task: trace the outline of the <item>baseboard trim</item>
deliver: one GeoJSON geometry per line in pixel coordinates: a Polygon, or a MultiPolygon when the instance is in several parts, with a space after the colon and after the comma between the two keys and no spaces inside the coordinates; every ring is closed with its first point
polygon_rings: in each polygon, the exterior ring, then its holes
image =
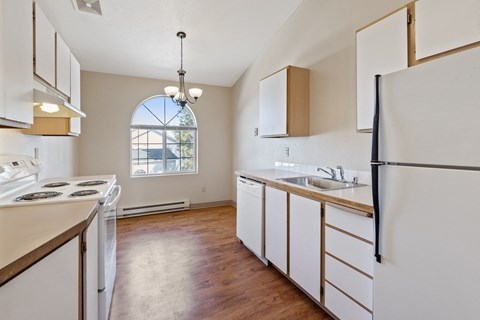
{"type": "Polygon", "coordinates": [[[190,206],[190,210],[200,209],[207,208],[225,206],[232,206],[236,208],[236,204],[234,201],[230,200],[227,200],[223,201],[208,202],[202,203],[191,203],[190,206]]]}

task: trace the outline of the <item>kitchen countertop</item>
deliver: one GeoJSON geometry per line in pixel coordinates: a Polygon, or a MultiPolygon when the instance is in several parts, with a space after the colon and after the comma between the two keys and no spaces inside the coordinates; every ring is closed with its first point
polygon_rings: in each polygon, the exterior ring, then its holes
{"type": "Polygon", "coordinates": [[[283,178],[303,176],[308,175],[297,172],[275,169],[265,169],[263,170],[239,170],[234,173],[238,176],[241,176],[262,182],[269,186],[286,191],[322,201],[334,203],[365,212],[371,215],[373,214],[372,190],[370,185],[359,187],[326,191],[315,190],[285,182],[277,179],[283,178]]]}
{"type": "Polygon", "coordinates": [[[62,245],[83,232],[95,215],[98,205],[98,201],[82,201],[58,204],[0,208],[0,286],[7,282],[62,245]]]}

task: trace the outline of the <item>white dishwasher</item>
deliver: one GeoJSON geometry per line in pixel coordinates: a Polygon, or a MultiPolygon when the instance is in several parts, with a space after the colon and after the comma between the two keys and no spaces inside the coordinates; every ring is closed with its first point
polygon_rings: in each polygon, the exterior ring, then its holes
{"type": "Polygon", "coordinates": [[[252,251],[263,263],[267,264],[268,262],[265,257],[264,234],[264,208],[265,184],[242,177],[237,177],[237,220],[236,233],[238,238],[242,241],[244,245],[252,251]]]}

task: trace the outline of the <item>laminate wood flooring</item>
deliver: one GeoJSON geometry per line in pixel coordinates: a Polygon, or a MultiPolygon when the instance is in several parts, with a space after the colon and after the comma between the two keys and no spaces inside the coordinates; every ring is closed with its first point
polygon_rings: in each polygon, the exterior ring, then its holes
{"type": "Polygon", "coordinates": [[[228,320],[247,319],[257,320],[303,319],[331,319],[328,315],[274,268],[266,266],[238,241],[235,235],[235,208],[228,206],[221,207],[147,216],[118,220],[117,229],[117,274],[111,311],[110,320],[207,320],[228,320]]]}

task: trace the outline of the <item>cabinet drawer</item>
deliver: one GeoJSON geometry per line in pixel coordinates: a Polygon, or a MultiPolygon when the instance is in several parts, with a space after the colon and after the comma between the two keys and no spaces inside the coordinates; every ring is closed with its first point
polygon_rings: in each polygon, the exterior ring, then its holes
{"type": "Polygon", "coordinates": [[[373,304],[373,280],[350,267],[344,264],[328,255],[325,255],[325,276],[326,280],[333,284],[354,299],[370,310],[372,310],[373,304]]]}
{"type": "Polygon", "coordinates": [[[361,240],[355,238],[344,233],[326,226],[325,231],[325,251],[340,259],[370,275],[373,276],[373,245],[361,240]]]}
{"type": "Polygon", "coordinates": [[[372,314],[363,308],[358,304],[352,300],[327,282],[326,281],[325,288],[325,306],[340,319],[345,320],[372,320],[372,314]]]}
{"type": "Polygon", "coordinates": [[[367,240],[373,242],[373,219],[369,217],[362,216],[342,209],[326,204],[326,223],[333,226],[353,234],[357,236],[367,240]]]}

